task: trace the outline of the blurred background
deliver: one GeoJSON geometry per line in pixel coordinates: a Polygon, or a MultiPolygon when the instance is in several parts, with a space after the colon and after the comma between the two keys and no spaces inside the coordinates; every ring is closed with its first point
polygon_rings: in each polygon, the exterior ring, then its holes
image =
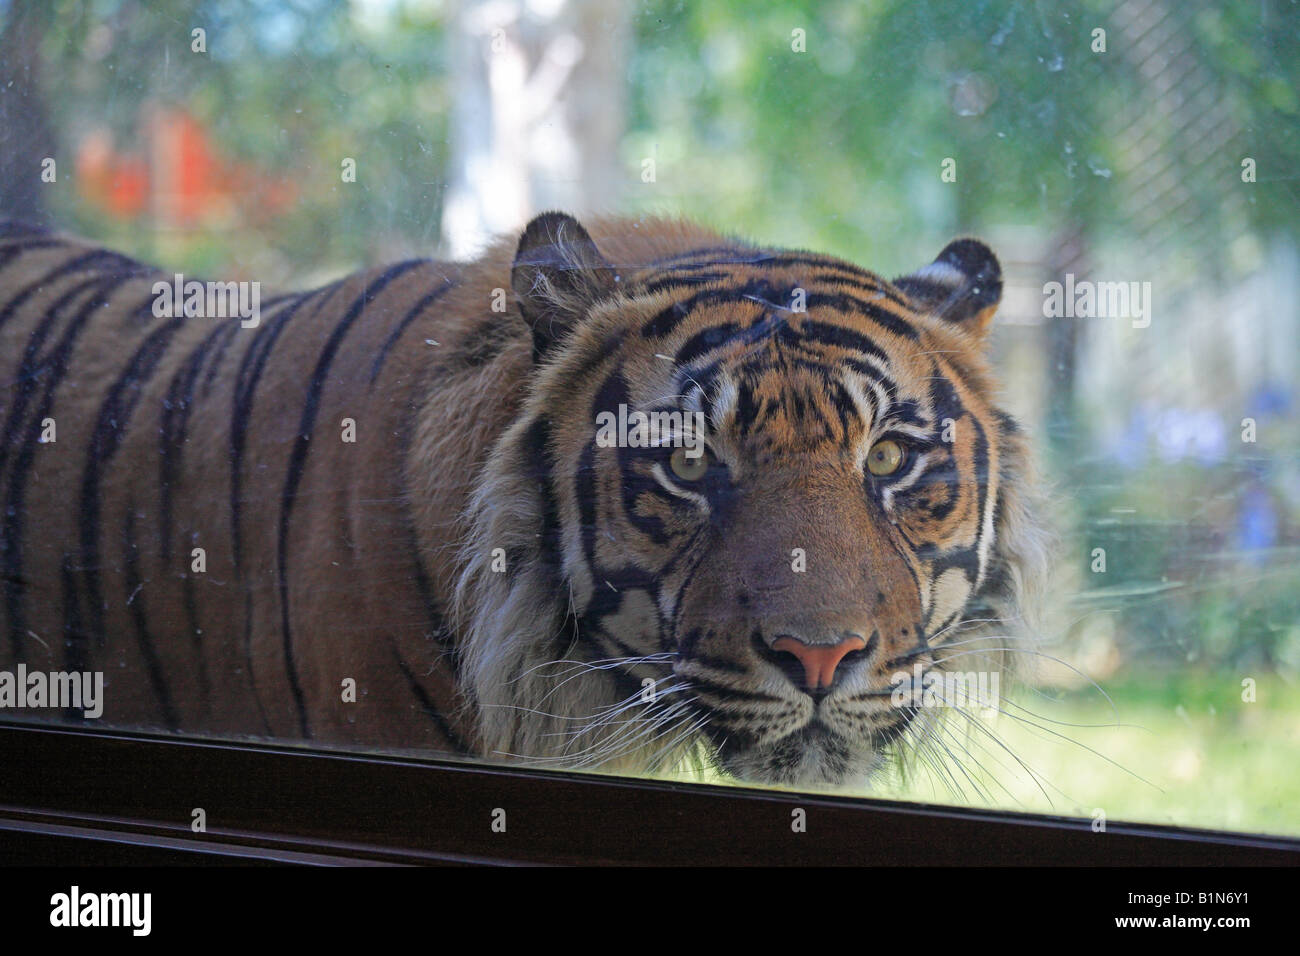
{"type": "Polygon", "coordinates": [[[1300,833],[1300,10],[1295,2],[919,0],[708,0],[285,0],[0,0],[0,215],[49,222],[174,270],[297,288],[408,255],[463,257],[541,211],[682,215],[753,240],[838,254],[889,276],[914,270],[958,233],[980,234],[1000,253],[1008,285],[992,343],[1009,406],[1035,435],[1063,544],[1041,650],[1026,658],[1029,674],[988,730],[954,725],[945,744],[963,766],[931,756],[885,783],[886,795],[1212,827],[1300,833]],[[1052,315],[1048,283],[1131,282],[1151,291],[1143,317],[1052,315]]]}

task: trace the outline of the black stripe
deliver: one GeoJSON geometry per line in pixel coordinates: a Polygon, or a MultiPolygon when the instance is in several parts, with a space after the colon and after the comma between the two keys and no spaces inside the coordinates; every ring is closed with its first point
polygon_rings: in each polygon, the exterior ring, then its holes
{"type": "MultiPolygon", "coordinates": [[[[647,267],[676,271],[687,271],[713,268],[721,266],[746,266],[771,269],[789,269],[799,267],[811,267],[845,275],[834,274],[827,276],[809,275],[810,279],[838,282],[854,280],[865,290],[878,293],[902,308],[910,308],[910,303],[884,279],[878,275],[844,260],[822,255],[738,247],[715,247],[690,251],[656,260],[647,267]]],[[[656,277],[652,275],[642,278],[641,282],[653,281],[656,277]]]]}
{"type": "MultiPolygon", "coordinates": [[[[653,543],[662,547],[667,546],[670,537],[660,516],[637,513],[637,505],[642,496],[651,495],[675,509],[690,504],[670,494],[651,473],[637,473],[636,464],[645,462],[647,450],[620,446],[614,450],[620,474],[620,494],[623,516],[638,532],[647,536],[653,543]]],[[[626,384],[620,371],[617,377],[618,399],[623,403],[627,401],[626,384]]],[[[616,415],[618,409],[616,404],[612,410],[616,415]]]]}
{"type": "Polygon", "coordinates": [[[39,353],[64,308],[73,302],[88,289],[96,290],[87,300],[87,306],[103,299],[102,292],[109,284],[104,277],[94,277],[76,285],[53,303],[29,335],[22,359],[11,383],[11,393],[15,387],[17,391],[0,439],[0,470],[3,466],[13,445],[16,433],[23,422],[23,415],[34,390],[38,385],[43,364],[38,359],[39,353]]]}
{"type": "Polygon", "coordinates": [[[734,424],[742,437],[747,435],[758,419],[759,409],[755,401],[752,385],[748,382],[741,382],[737,389],[737,399],[733,418],[734,424]]]}
{"type": "Polygon", "coordinates": [[[855,296],[844,293],[831,294],[810,292],[806,299],[806,306],[810,309],[814,307],[828,307],[844,313],[860,315],[899,337],[914,341],[919,340],[919,333],[913,324],[905,318],[855,296]]]}
{"type": "MultiPolygon", "coordinates": [[[[402,506],[401,519],[402,530],[412,562],[413,579],[425,613],[425,637],[434,639],[450,658],[454,672],[458,678],[461,670],[461,654],[454,635],[449,627],[435,594],[433,586],[421,555],[421,546],[411,510],[411,496],[404,484],[401,493],[402,506]]],[[[410,437],[412,430],[412,407],[408,409],[399,428],[397,461],[404,462],[408,460],[410,437]]],[[[398,475],[404,475],[404,469],[398,469],[398,475]]]]}
{"type": "MultiPolygon", "coordinates": [[[[841,381],[836,380],[829,383],[829,394],[830,400],[837,413],[842,435],[842,443],[847,447],[850,441],[851,429],[853,421],[860,421],[860,414],[858,406],[841,381]]],[[[865,430],[866,422],[860,422],[865,430]]]]}
{"type": "Polygon", "coordinates": [[[685,286],[703,285],[715,282],[727,281],[733,278],[730,274],[714,271],[708,271],[695,275],[681,275],[673,274],[647,279],[640,283],[631,285],[625,290],[626,294],[633,296],[653,296],[667,291],[685,286]]]}
{"type": "MultiPolygon", "coordinates": [[[[751,672],[749,666],[739,660],[713,657],[705,654],[696,653],[695,650],[704,634],[696,627],[687,635],[682,644],[681,651],[683,663],[695,663],[714,671],[736,675],[745,675],[751,672]]],[[[697,678],[691,675],[688,679],[694,682],[697,678]]],[[[709,636],[713,636],[711,630],[709,636]]]]}
{"type": "Polygon", "coordinates": [[[206,397],[210,389],[214,379],[219,370],[225,355],[230,345],[235,339],[240,328],[239,322],[231,322],[223,327],[224,334],[211,358],[207,374],[204,379],[200,394],[200,398],[206,397]]]}
{"type": "MultiPolygon", "coordinates": [[[[647,652],[629,646],[614,638],[608,631],[585,618],[574,622],[570,630],[565,633],[569,642],[565,645],[569,656],[586,652],[588,660],[601,660],[616,657],[643,657],[647,652]]],[[[614,693],[618,699],[625,700],[641,694],[644,688],[640,681],[631,671],[637,664],[627,664],[617,667],[607,667],[587,675],[587,679],[603,679],[612,681],[614,693]]]]}
{"type": "Polygon", "coordinates": [[[795,253],[782,253],[773,257],[772,262],[783,267],[798,265],[839,271],[847,273],[862,281],[872,284],[886,284],[882,277],[864,268],[842,259],[813,253],[795,253]]]}
{"type": "Polygon", "coordinates": [[[865,293],[881,296],[903,309],[911,310],[912,306],[910,302],[891,287],[885,280],[866,271],[847,267],[841,264],[828,262],[821,267],[822,271],[814,271],[807,276],[808,280],[821,284],[836,284],[845,285],[865,293]]]}
{"type": "MultiPolygon", "coordinates": [[[[1011,567],[999,548],[998,532],[1002,525],[1005,500],[1006,483],[1005,479],[1000,481],[993,507],[993,540],[985,570],[985,579],[978,593],[972,596],[972,602],[979,598],[997,600],[1011,600],[1014,596],[1013,582],[1011,576],[1011,567]]],[[[966,613],[970,613],[969,603],[966,613]]]]}
{"type": "Polygon", "coordinates": [[[127,505],[124,532],[124,549],[123,562],[126,605],[135,625],[137,639],[151,685],[163,716],[164,723],[169,729],[178,730],[180,725],[154,644],[153,637],[148,630],[148,618],[144,601],[144,583],[141,578],[139,567],[139,556],[135,533],[135,509],[133,500],[127,505]]]}
{"type": "MultiPolygon", "coordinates": [[[[80,333],[93,313],[108,302],[103,292],[118,283],[114,276],[89,281],[76,290],[92,285],[97,286],[68,325],[55,348],[43,362],[36,363],[35,354],[53,322],[53,313],[31,334],[37,345],[29,343],[24,368],[48,367],[49,375],[44,381],[40,404],[17,445],[18,453],[9,477],[4,514],[3,535],[6,612],[9,621],[10,639],[16,659],[22,659],[26,630],[22,568],[23,521],[25,514],[23,502],[28,477],[42,428],[41,423],[49,414],[53,406],[55,392],[66,373],[69,359],[80,333]]],[[[29,388],[37,388],[38,380],[34,374],[23,377],[23,388],[7,422],[4,436],[0,441],[0,468],[14,442],[29,398],[29,388]]],[[[76,296],[71,294],[60,300],[59,305],[72,301],[76,296]]]]}
{"type": "Polygon", "coordinates": [[[699,260],[705,260],[704,264],[746,264],[761,260],[766,254],[760,249],[736,245],[723,245],[725,246],[701,247],[657,259],[650,263],[650,267],[665,268],[677,263],[699,260]]]}
{"type": "Polygon", "coordinates": [[[174,486],[177,481],[186,442],[186,429],[192,408],[194,385],[209,350],[217,339],[235,326],[235,321],[215,327],[191,353],[173,377],[163,400],[159,434],[160,446],[159,469],[161,560],[165,565],[170,563],[172,546],[172,509],[174,486]]]}
{"type": "Polygon", "coordinates": [[[693,585],[696,575],[710,555],[707,547],[702,547],[701,543],[714,536],[718,532],[708,524],[701,524],[693,535],[681,547],[661,573],[665,579],[675,572],[678,563],[686,559],[690,565],[686,569],[672,603],[673,610],[667,618],[663,619],[660,639],[661,651],[680,653],[680,648],[674,644],[683,609],[685,597],[693,585]]]}
{"type": "Polygon", "coordinates": [[[627,336],[627,328],[618,328],[602,339],[597,347],[586,349],[586,353],[578,364],[571,366],[571,380],[577,382],[584,381],[595,372],[600,364],[615,355],[621,347],[627,336]]]}
{"type": "MultiPolygon", "coordinates": [[[[622,592],[615,593],[601,581],[597,594],[600,598],[601,608],[597,614],[584,613],[579,620],[577,630],[581,644],[601,658],[621,657],[638,658],[657,651],[657,647],[638,648],[624,642],[599,623],[603,617],[616,613],[621,608],[622,592]]],[[[640,682],[630,671],[636,664],[631,664],[624,667],[607,668],[602,671],[606,676],[612,678],[621,695],[627,698],[644,690],[640,682]]]]}
{"type": "MultiPolygon", "coordinates": [[[[597,532],[595,446],[592,440],[583,448],[574,481],[574,490],[579,509],[582,552],[593,581],[593,592],[590,602],[583,610],[576,631],[576,638],[590,647],[594,644],[599,651],[601,639],[626,656],[642,656],[655,648],[637,649],[626,644],[600,626],[602,619],[618,612],[621,607],[624,592],[628,590],[643,590],[649,594],[652,604],[658,605],[658,579],[642,568],[626,567],[616,570],[602,568],[596,560],[595,547],[597,532]]],[[[606,378],[593,402],[592,421],[597,411],[617,406],[624,373],[620,365],[606,378]]],[[[634,690],[639,688],[639,683],[626,674],[610,672],[620,686],[634,690]]]]}
{"type": "Polygon", "coordinates": [[[672,394],[685,395],[688,388],[698,388],[702,396],[702,406],[707,422],[715,422],[718,402],[722,381],[720,373],[722,365],[721,360],[715,360],[697,370],[677,368],[674,375],[672,394]]]}
{"type": "MultiPolygon", "coordinates": [[[[900,540],[909,545],[913,544],[904,531],[898,535],[886,534],[884,539],[907,571],[912,580],[915,591],[918,595],[922,593],[922,583],[914,555],[909,555],[900,540]]],[[[872,514],[873,519],[883,528],[889,520],[889,516],[884,512],[883,503],[873,494],[867,496],[868,507],[872,514]]],[[[925,640],[924,635],[920,635],[921,639],[925,640]]]]}
{"type": "MultiPolygon", "coordinates": [[[[889,409],[889,417],[891,422],[912,424],[922,428],[928,428],[932,427],[932,421],[922,414],[922,406],[918,401],[911,399],[893,402],[889,409]]],[[[890,381],[890,392],[896,392],[894,385],[890,381]]]]}
{"type": "MultiPolygon", "coordinates": [[[[836,347],[872,357],[887,368],[890,363],[889,356],[873,340],[859,332],[837,324],[806,319],[800,323],[798,332],[788,327],[781,329],[778,334],[783,343],[805,348],[811,345],[836,347]]],[[[873,369],[869,374],[877,380],[885,379],[881,371],[873,369]]]]}
{"type": "Polygon", "coordinates": [[[52,283],[68,275],[82,270],[93,261],[109,258],[124,261],[130,266],[127,270],[117,270],[114,274],[121,278],[129,278],[143,274],[138,265],[106,250],[96,250],[74,258],[54,268],[41,277],[27,284],[0,309],[0,329],[6,324],[26,301],[52,283]]]}
{"type": "MultiPolygon", "coordinates": [[[[583,448],[574,480],[574,490],[579,509],[579,515],[582,551],[592,575],[596,573],[595,543],[597,531],[597,518],[596,503],[598,499],[596,482],[595,445],[593,439],[583,448]]],[[[604,380],[593,401],[590,420],[594,422],[600,412],[617,408],[620,395],[624,395],[622,366],[620,365],[604,380]]]]}
{"type": "MultiPolygon", "coordinates": [[[[743,690],[726,686],[706,679],[693,672],[687,678],[691,684],[692,690],[704,691],[722,699],[726,702],[748,701],[763,703],[784,703],[783,698],[762,692],[743,690]]],[[[692,661],[699,661],[699,658],[692,658],[692,661]]]]}
{"type": "MultiPolygon", "coordinates": [[[[984,531],[984,516],[989,494],[990,472],[989,447],[986,433],[977,415],[971,414],[970,419],[975,431],[974,474],[977,492],[975,548],[978,557],[984,531]]],[[[970,579],[973,585],[979,574],[970,579]]]]}
{"type": "Polygon", "coordinates": [[[400,656],[394,647],[394,657],[398,666],[407,682],[408,688],[415,697],[425,713],[451,745],[457,753],[464,755],[472,753],[473,749],[454,729],[435,705],[425,689],[419,682],[407,663],[400,656]]]}
{"type": "MultiPolygon", "coordinates": [[[[198,603],[191,554],[182,549],[182,600],[194,658],[200,698],[200,715],[210,714],[212,688],[203,646],[202,634],[203,630],[198,611],[198,603]]],[[[204,354],[195,365],[195,376],[187,382],[183,395],[184,405],[175,446],[164,444],[164,448],[176,447],[178,456],[185,440],[185,431],[191,407],[194,380],[202,371],[205,363],[210,366],[200,397],[204,396],[226,350],[240,328],[240,322],[233,320],[220,325],[214,337],[218,339],[215,350],[210,355],[204,354]]],[[[164,561],[167,561],[171,542],[171,517],[169,503],[162,506],[160,527],[163,541],[164,561]]],[[[164,495],[170,500],[170,484],[163,483],[164,495]]],[[[200,347],[205,353],[208,349],[209,342],[204,342],[200,347]]]]}
{"type": "Polygon", "coordinates": [[[343,279],[297,298],[289,308],[278,314],[268,323],[263,324],[245,351],[236,374],[232,395],[232,410],[230,430],[230,504],[233,561],[237,569],[242,565],[242,462],[247,436],[248,422],[252,412],[256,389],[272,349],[289,321],[305,303],[322,294],[331,294],[343,284],[343,279]]]}
{"type": "Polygon", "coordinates": [[[1013,436],[1019,433],[1021,430],[1019,423],[1014,417],[1007,413],[999,410],[994,410],[994,417],[998,424],[1003,437],[1013,436]]]}
{"type": "MultiPolygon", "coordinates": [[[[540,416],[528,426],[522,442],[541,499],[542,523],[538,539],[541,563],[552,588],[561,588],[563,579],[562,534],[554,477],[554,461],[550,445],[550,422],[540,416]]],[[[557,657],[564,657],[569,647],[580,642],[575,619],[567,613],[557,624],[555,640],[557,657]]]]}
{"type": "Polygon", "coordinates": [[[305,700],[297,673],[289,611],[288,537],[293,508],[304,468],[326,377],[342,341],[365,307],[392,281],[405,272],[424,264],[428,260],[411,260],[391,267],[367,286],[351,305],[333,331],[320,356],[313,372],[290,459],[282,494],[278,536],[278,579],[281,609],[282,636],[286,675],[298,714],[300,731],[304,738],[310,738],[311,734],[305,700]]]}
{"type": "Polygon", "coordinates": [[[44,239],[28,242],[7,244],[0,252],[0,270],[7,268],[11,263],[19,259],[26,253],[33,250],[63,247],[67,243],[56,239],[44,239]]]}
{"type": "Polygon", "coordinates": [[[80,556],[84,585],[86,589],[90,632],[102,648],[105,638],[103,627],[103,604],[99,562],[100,519],[102,507],[100,483],[107,465],[119,449],[146,383],[156,371],[172,338],[184,324],[184,317],[177,317],[167,321],[152,332],[133,354],[125,369],[113,383],[102,403],[89,443],[80,496],[80,556]]]}
{"type": "MultiPolygon", "coordinates": [[[[686,299],[666,307],[641,327],[642,338],[661,338],[671,333],[696,310],[704,307],[730,303],[751,302],[756,298],[768,303],[779,303],[781,297],[766,278],[756,278],[736,287],[703,290],[686,299]]],[[[786,294],[785,302],[790,298],[786,294]]]]}
{"type": "MultiPolygon", "coordinates": [[[[929,561],[931,565],[930,577],[932,581],[938,581],[946,571],[955,568],[963,572],[969,583],[973,585],[979,570],[978,561],[978,539],[976,544],[969,547],[961,547],[946,551],[939,551],[935,545],[928,545],[917,549],[917,557],[929,561]]],[[[962,609],[958,608],[954,615],[962,609]]]]}
{"type": "MultiPolygon", "coordinates": [[[[949,418],[955,425],[968,415],[950,380],[941,374],[936,363],[931,362],[931,374],[929,392],[931,409],[937,424],[949,418]]],[[[930,509],[931,516],[937,520],[946,519],[956,506],[963,490],[963,484],[954,451],[949,447],[943,463],[928,469],[922,478],[926,484],[942,483],[948,486],[949,492],[947,501],[930,509]]],[[[979,442],[983,440],[981,434],[976,437],[979,442]]],[[[976,518],[982,518],[982,508],[976,518]]],[[[981,480],[977,470],[976,481],[981,480]]],[[[969,416],[973,422],[975,416],[969,416]]]]}
{"type": "Polygon", "coordinates": [[[547,419],[538,417],[529,425],[523,437],[522,444],[526,452],[525,458],[530,464],[532,477],[536,481],[542,506],[542,524],[538,541],[541,560],[549,575],[552,585],[558,587],[563,573],[561,552],[562,546],[561,526],[554,482],[554,462],[550,444],[550,424],[547,419]]]}
{"type": "Polygon", "coordinates": [[[725,324],[707,327],[689,338],[673,356],[674,363],[680,367],[688,365],[707,353],[727,344],[753,326],[741,326],[734,323],[723,323],[725,324]]]}
{"type": "Polygon", "coordinates": [[[775,313],[766,313],[759,319],[746,326],[727,323],[706,328],[689,338],[674,355],[674,362],[683,366],[690,364],[709,352],[725,346],[752,344],[784,331],[786,323],[783,317],[775,313]]]}
{"type": "Polygon", "coordinates": [[[373,386],[380,374],[390,352],[410,324],[430,305],[456,286],[452,279],[443,276],[443,286],[428,293],[410,309],[385,340],[372,364],[367,385],[373,386]]]}
{"type": "Polygon", "coordinates": [[[601,567],[593,563],[589,566],[593,582],[593,595],[580,616],[580,631],[594,633],[625,656],[641,656],[657,651],[658,647],[637,648],[625,642],[604,627],[602,623],[605,618],[615,615],[621,610],[625,594],[632,591],[640,591],[647,594],[652,604],[657,607],[660,588],[660,581],[655,573],[642,567],[627,565],[616,570],[601,567]]]}

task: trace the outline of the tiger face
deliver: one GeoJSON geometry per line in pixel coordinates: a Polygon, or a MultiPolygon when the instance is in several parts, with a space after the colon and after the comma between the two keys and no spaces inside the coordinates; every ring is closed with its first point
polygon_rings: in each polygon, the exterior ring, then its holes
{"type": "MultiPolygon", "coordinates": [[[[567,662],[525,697],[557,720],[549,731],[569,757],[653,769],[691,747],[703,748],[719,767],[741,779],[780,784],[838,784],[865,779],[921,712],[920,684],[965,654],[946,647],[1016,619],[1036,550],[1023,442],[1012,419],[994,408],[982,344],[1002,289],[994,254],[975,240],[954,241],[925,270],[891,283],[845,262],[810,254],[731,247],[689,252],[647,264],[608,262],[587,232],[571,218],[550,213],[529,225],[517,253],[513,287],[532,331],[537,377],[525,416],[506,437],[488,472],[527,474],[532,488],[513,580],[498,582],[497,621],[511,613],[511,589],[543,588],[564,598],[552,633],[502,670],[503,655],[479,656],[478,699],[491,707],[489,682],[545,673],[544,658],[567,662]],[[555,715],[557,687],[576,684],[587,690],[565,696],[570,713],[555,715]]],[[[521,747],[516,727],[496,733],[505,746],[521,747]]],[[[476,547],[505,530],[489,519],[476,547]]],[[[491,504],[491,476],[478,506],[491,504]]]]}

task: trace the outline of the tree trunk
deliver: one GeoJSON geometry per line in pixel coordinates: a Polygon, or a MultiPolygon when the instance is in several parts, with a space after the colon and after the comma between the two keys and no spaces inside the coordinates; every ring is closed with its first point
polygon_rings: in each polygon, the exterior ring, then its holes
{"type": "Polygon", "coordinates": [[[625,111],[623,70],[629,29],[626,12],[619,1],[527,3],[523,0],[462,0],[450,36],[454,103],[452,165],[442,224],[443,238],[453,258],[471,256],[495,235],[518,231],[532,215],[549,208],[578,214],[615,212],[625,176],[618,155],[625,111]]]}
{"type": "Polygon", "coordinates": [[[40,44],[47,31],[52,14],[51,5],[43,0],[13,0],[0,37],[0,217],[45,224],[49,221],[42,190],[50,186],[41,180],[42,161],[47,158],[58,159],[55,134],[49,121],[40,83],[40,44]]]}

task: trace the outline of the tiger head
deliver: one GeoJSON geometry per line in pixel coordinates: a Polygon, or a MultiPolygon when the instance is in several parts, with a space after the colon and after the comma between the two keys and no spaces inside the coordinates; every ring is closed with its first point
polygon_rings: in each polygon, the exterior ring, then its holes
{"type": "Polygon", "coordinates": [[[832,257],[727,243],[638,258],[615,235],[596,240],[571,217],[549,212],[530,223],[518,245],[511,279],[521,315],[531,329],[534,370],[523,413],[495,446],[474,500],[458,600],[467,639],[465,661],[486,752],[529,757],[544,764],[653,772],[694,751],[739,779],[781,784],[842,784],[864,780],[926,709],[919,692],[945,669],[997,668],[1045,560],[1025,442],[1012,418],[997,409],[982,347],[1003,287],[999,265],[990,249],[971,238],[954,241],[925,269],[892,282],[832,257]]]}

